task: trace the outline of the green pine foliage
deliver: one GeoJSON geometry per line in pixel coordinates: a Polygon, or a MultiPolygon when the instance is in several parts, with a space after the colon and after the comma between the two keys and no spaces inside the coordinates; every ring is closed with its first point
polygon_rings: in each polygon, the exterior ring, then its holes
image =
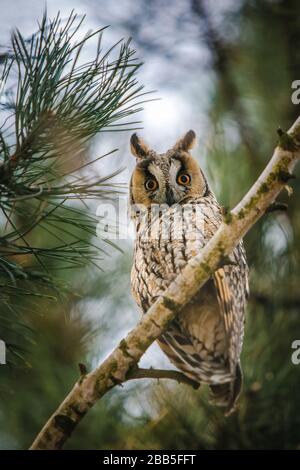
{"type": "Polygon", "coordinates": [[[115,174],[99,175],[96,168],[97,162],[117,150],[113,149],[106,155],[90,157],[90,149],[94,137],[101,132],[113,132],[135,128],[139,121],[131,119],[141,108],[145,93],[137,81],[136,74],[141,65],[128,41],[121,40],[107,50],[103,50],[102,39],[106,27],[97,31],[85,33],[83,26],[84,19],[72,12],[65,21],[58,14],[52,21],[45,14],[36,33],[25,39],[18,29],[12,34],[11,42],[2,55],[3,61],[0,71],[1,94],[0,101],[0,208],[1,213],[0,258],[0,337],[6,342],[9,362],[22,356],[21,349],[27,334],[24,298],[30,295],[38,300],[41,296],[51,299],[60,298],[62,294],[61,279],[67,280],[66,272],[71,268],[82,268],[89,264],[100,265],[105,252],[105,245],[109,240],[99,240],[95,238],[97,220],[94,210],[89,210],[91,202],[114,197],[120,189],[111,180],[115,174]],[[94,60],[85,61],[84,57],[86,47],[94,48],[94,60]]]}

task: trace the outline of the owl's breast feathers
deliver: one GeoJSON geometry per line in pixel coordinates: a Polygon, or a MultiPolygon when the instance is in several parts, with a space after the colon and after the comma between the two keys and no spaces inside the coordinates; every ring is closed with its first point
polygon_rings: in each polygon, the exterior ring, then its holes
{"type": "MultiPolygon", "coordinates": [[[[159,345],[175,366],[196,381],[210,384],[215,402],[231,410],[239,394],[241,383],[240,356],[243,341],[246,300],[248,293],[248,268],[243,244],[241,241],[230,257],[230,263],[218,269],[210,280],[206,283],[195,297],[179,314],[176,320],[171,323],[159,340],[159,345]]],[[[184,219],[182,235],[177,237],[176,219],[172,216],[169,220],[169,236],[162,232],[162,215],[155,222],[154,232],[159,236],[145,237],[145,228],[141,229],[137,228],[137,233],[131,279],[132,283],[132,291],[137,303],[145,314],[156,298],[164,292],[190,259],[200,252],[218,228],[222,220],[221,209],[211,192],[207,197],[196,198],[183,202],[193,205],[192,215],[184,219]],[[201,223],[196,224],[194,219],[200,215],[201,223]]]]}

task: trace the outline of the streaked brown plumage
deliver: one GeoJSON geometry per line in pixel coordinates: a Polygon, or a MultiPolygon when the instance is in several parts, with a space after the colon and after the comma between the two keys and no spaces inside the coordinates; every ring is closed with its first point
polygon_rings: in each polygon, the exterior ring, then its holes
{"type": "MultiPolygon", "coordinates": [[[[195,138],[194,132],[190,131],[165,154],[158,154],[152,150],[134,134],[131,139],[131,148],[137,159],[137,164],[132,176],[130,187],[130,199],[133,209],[136,204],[143,205],[138,218],[135,211],[136,237],[134,259],[131,278],[133,296],[144,314],[152,304],[167,288],[190,259],[204,247],[222,222],[222,210],[211,191],[203,173],[189,152],[195,138]],[[182,220],[183,226],[182,236],[178,236],[177,211],[192,207],[189,217],[182,220]],[[163,205],[164,209],[150,219],[150,211],[153,205],[163,205]],[[166,219],[169,230],[167,236],[164,231],[166,219]],[[201,228],[196,224],[201,215],[201,228]]],[[[158,340],[160,347],[176,367],[193,380],[210,385],[213,400],[217,405],[225,406],[228,412],[232,410],[240,392],[242,380],[240,359],[244,330],[244,318],[248,285],[248,269],[243,245],[241,241],[224,266],[218,269],[214,275],[182,311],[158,340]]]]}

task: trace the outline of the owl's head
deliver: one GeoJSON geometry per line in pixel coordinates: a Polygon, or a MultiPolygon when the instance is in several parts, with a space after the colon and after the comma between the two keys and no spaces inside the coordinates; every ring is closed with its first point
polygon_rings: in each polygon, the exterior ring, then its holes
{"type": "Polygon", "coordinates": [[[196,136],[194,131],[190,130],[170,149],[166,153],[160,154],[149,148],[142,139],[141,139],[134,133],[131,138],[131,150],[137,161],[131,180],[130,187],[130,198],[132,204],[141,204],[147,207],[153,204],[167,204],[170,206],[179,202],[187,196],[196,197],[206,196],[209,191],[206,180],[199,166],[190,153],[190,149],[194,146],[196,136]]]}

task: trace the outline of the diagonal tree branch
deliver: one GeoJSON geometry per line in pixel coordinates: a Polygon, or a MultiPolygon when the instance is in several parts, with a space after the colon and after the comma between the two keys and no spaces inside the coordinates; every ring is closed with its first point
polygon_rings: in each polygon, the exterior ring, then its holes
{"type": "Polygon", "coordinates": [[[300,116],[287,134],[279,130],[279,142],[269,163],[256,182],[242,200],[231,212],[227,213],[223,222],[215,234],[201,252],[191,260],[165,292],[151,307],[138,324],[116,348],[101,365],[91,372],[82,376],[39,433],[30,449],[60,449],[78,424],[92,406],[111,389],[131,378],[135,372],[139,361],[149,346],[160,336],[167,326],[176,316],[185,304],[190,301],[217,268],[225,257],[229,255],[240,240],[264,213],[287,183],[300,155],[300,116]]]}

